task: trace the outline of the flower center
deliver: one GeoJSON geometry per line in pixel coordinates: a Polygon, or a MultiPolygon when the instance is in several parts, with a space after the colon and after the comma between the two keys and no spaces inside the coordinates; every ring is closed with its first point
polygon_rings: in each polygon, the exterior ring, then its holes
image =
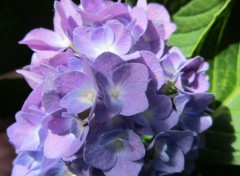
{"type": "Polygon", "coordinates": [[[170,159],[167,153],[166,154],[167,147],[168,149],[167,144],[164,144],[162,148],[162,151],[160,153],[160,159],[164,162],[168,162],[170,159]]]}
{"type": "Polygon", "coordinates": [[[120,151],[124,149],[125,147],[125,141],[123,139],[119,138],[118,139],[114,141],[111,145],[111,146],[114,150],[115,151],[120,151]]]}
{"type": "Polygon", "coordinates": [[[83,96],[80,92],[79,97],[81,100],[82,101],[88,104],[94,103],[92,102],[94,101],[96,94],[92,91],[87,91],[86,94],[85,92],[83,96]]]}
{"type": "Polygon", "coordinates": [[[153,112],[151,110],[147,110],[143,112],[143,116],[147,119],[151,119],[153,116],[153,112]]]}
{"type": "Polygon", "coordinates": [[[114,98],[115,99],[117,99],[118,98],[121,91],[121,87],[119,86],[112,86],[110,89],[110,96],[114,98]]]}

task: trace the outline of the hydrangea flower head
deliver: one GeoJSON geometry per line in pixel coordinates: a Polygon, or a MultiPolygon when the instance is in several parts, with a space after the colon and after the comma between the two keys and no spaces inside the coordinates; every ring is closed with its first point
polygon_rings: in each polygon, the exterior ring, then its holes
{"type": "Polygon", "coordinates": [[[22,108],[16,115],[16,122],[8,128],[8,134],[10,141],[16,149],[17,157],[14,162],[12,176],[50,175],[127,176],[149,176],[166,175],[183,172],[188,161],[194,161],[196,157],[192,157],[191,153],[197,153],[199,148],[202,144],[198,137],[211,126],[212,120],[206,110],[215,97],[208,92],[209,86],[208,78],[205,73],[209,66],[200,55],[188,60],[178,47],[172,46],[167,46],[166,43],[176,29],[176,25],[172,22],[169,14],[165,7],[156,3],[149,3],[145,0],[138,0],[136,6],[119,1],[115,2],[108,0],[81,0],[81,4],[76,4],[69,0],[55,0],[54,7],[54,30],[40,28],[31,30],[20,43],[28,45],[34,52],[31,63],[18,71],[26,80],[33,90],[27,99],[22,108]]]}

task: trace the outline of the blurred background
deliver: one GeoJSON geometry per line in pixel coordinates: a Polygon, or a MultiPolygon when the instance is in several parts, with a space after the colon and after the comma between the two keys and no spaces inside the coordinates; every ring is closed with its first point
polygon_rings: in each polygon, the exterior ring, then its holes
{"type": "MultiPolygon", "coordinates": [[[[223,63],[220,67],[224,71],[220,73],[219,84],[213,86],[218,87],[226,86],[223,91],[210,90],[217,94],[216,102],[210,107],[218,112],[214,117],[214,124],[210,131],[206,133],[206,142],[207,148],[201,152],[194,175],[201,176],[207,176],[222,175],[235,176],[240,175],[240,145],[237,128],[240,127],[240,117],[239,112],[235,114],[232,111],[231,106],[224,106],[223,99],[227,98],[230,93],[229,88],[240,89],[239,85],[235,85],[235,79],[229,79],[226,75],[229,68],[236,76],[240,71],[230,67],[239,64],[238,70],[240,67],[240,48],[234,54],[228,55],[229,51],[239,47],[240,37],[240,0],[210,0],[154,0],[165,5],[168,9],[173,17],[179,28],[168,43],[176,45],[182,49],[187,56],[197,55],[201,55],[212,65],[209,74],[210,78],[213,78],[213,69],[219,69],[214,67],[216,59],[223,63]],[[202,28],[206,28],[205,33],[198,33],[193,36],[187,34],[197,32],[190,26],[198,25],[202,28]],[[201,25],[201,8],[203,13],[207,12],[205,15],[208,20],[201,25]],[[185,23],[180,14],[185,10],[190,14],[185,15],[185,23]],[[228,79],[224,86],[221,81],[223,78],[228,79]],[[178,36],[186,35],[183,42],[178,36]],[[191,23],[193,16],[196,20],[191,23]],[[194,14],[197,8],[199,13],[194,14]],[[212,3],[212,7],[208,5],[212,3]],[[224,93],[227,96],[223,97],[224,93]],[[186,43],[184,41],[191,41],[186,43]]],[[[29,94],[31,89],[21,77],[15,73],[15,70],[20,68],[30,63],[32,51],[25,46],[17,44],[31,29],[41,27],[52,29],[54,24],[52,24],[54,11],[53,4],[54,0],[0,0],[0,176],[8,176],[11,174],[12,162],[15,156],[14,151],[9,143],[6,134],[6,128],[15,121],[15,113],[20,110],[23,103],[29,94]]],[[[240,107],[240,98],[238,98],[235,104],[239,102],[238,106],[240,107]]],[[[79,0],[73,1],[79,4],[79,0]]],[[[129,1],[135,3],[134,0],[129,1]]]]}
{"type": "Polygon", "coordinates": [[[52,29],[52,22],[54,11],[53,5],[54,1],[52,0],[24,0],[20,1],[16,0],[0,0],[0,176],[8,176],[11,174],[12,164],[15,154],[12,146],[8,143],[8,139],[6,135],[6,130],[8,126],[15,122],[15,118],[14,117],[16,112],[20,110],[23,103],[27,97],[31,90],[24,80],[15,73],[15,70],[20,68],[30,63],[32,51],[25,46],[17,44],[31,29],[41,27],[52,29]]]}

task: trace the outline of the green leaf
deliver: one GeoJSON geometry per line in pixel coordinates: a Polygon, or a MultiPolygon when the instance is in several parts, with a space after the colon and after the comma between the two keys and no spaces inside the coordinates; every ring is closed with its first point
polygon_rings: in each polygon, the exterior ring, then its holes
{"type": "MultiPolygon", "coordinates": [[[[227,162],[235,164],[240,164],[240,109],[239,110],[240,102],[240,84],[239,80],[240,70],[240,43],[235,43],[230,45],[224,50],[217,55],[214,59],[213,65],[212,86],[212,91],[216,96],[216,100],[221,101],[221,105],[215,110],[214,119],[214,124],[211,131],[207,133],[208,135],[207,142],[213,141],[215,143],[210,147],[216,151],[228,152],[232,152],[231,160],[227,161],[221,160],[217,160],[223,162],[227,162]],[[226,149],[221,147],[226,146],[227,143],[228,147],[226,149]],[[209,139],[209,135],[211,136],[211,134],[215,134],[209,139]],[[221,139],[218,141],[216,140],[221,139]]],[[[222,155],[218,154],[219,158],[222,155]]]]}
{"type": "Polygon", "coordinates": [[[206,37],[204,41],[202,41],[202,47],[198,50],[197,54],[204,56],[210,64],[210,69],[208,73],[210,77],[211,88],[210,90],[215,96],[216,101],[214,103],[212,107],[214,110],[213,117],[214,123],[210,130],[206,132],[206,148],[202,153],[201,157],[204,162],[209,162],[223,164],[233,164],[240,165],[240,98],[240,37],[239,33],[240,29],[240,24],[235,22],[240,20],[240,15],[238,11],[240,7],[240,1],[232,1],[229,5],[216,20],[206,37]]]}
{"type": "Polygon", "coordinates": [[[216,20],[219,15],[223,12],[225,8],[227,8],[231,0],[193,0],[188,3],[180,8],[173,16],[173,21],[177,24],[178,28],[176,32],[173,34],[168,42],[168,45],[172,45],[177,46],[182,49],[183,53],[188,57],[191,57],[197,48],[199,48],[201,43],[213,24],[216,20]]]}
{"type": "Polygon", "coordinates": [[[213,65],[213,73],[211,83],[212,87],[211,90],[215,95],[216,99],[220,100],[224,100],[223,105],[230,105],[234,98],[238,96],[240,92],[240,77],[239,79],[240,71],[240,62],[239,43],[229,45],[226,49],[222,51],[214,58],[213,65]],[[226,68],[227,65],[227,70],[226,68]]]}

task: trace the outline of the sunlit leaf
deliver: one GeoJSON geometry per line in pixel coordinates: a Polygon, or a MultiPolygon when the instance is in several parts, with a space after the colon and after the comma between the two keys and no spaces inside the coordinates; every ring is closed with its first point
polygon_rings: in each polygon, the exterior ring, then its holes
{"type": "Polygon", "coordinates": [[[199,46],[201,42],[204,38],[217,18],[223,11],[227,7],[231,0],[210,0],[212,1],[204,0],[193,0],[188,3],[180,8],[173,16],[173,20],[178,26],[177,30],[172,36],[168,42],[168,45],[172,45],[180,47],[186,56],[188,57],[192,56],[194,52],[199,46]]]}
{"type": "Polygon", "coordinates": [[[212,114],[214,122],[212,128],[206,132],[206,148],[203,152],[202,158],[206,161],[210,161],[214,163],[231,164],[235,164],[240,165],[240,99],[240,37],[239,33],[240,29],[240,25],[235,22],[240,20],[240,18],[238,11],[240,3],[235,1],[221,15],[214,24],[206,39],[202,44],[199,54],[204,56],[207,59],[211,66],[209,72],[211,87],[210,91],[215,94],[216,100],[212,107],[215,112],[212,114]]]}

